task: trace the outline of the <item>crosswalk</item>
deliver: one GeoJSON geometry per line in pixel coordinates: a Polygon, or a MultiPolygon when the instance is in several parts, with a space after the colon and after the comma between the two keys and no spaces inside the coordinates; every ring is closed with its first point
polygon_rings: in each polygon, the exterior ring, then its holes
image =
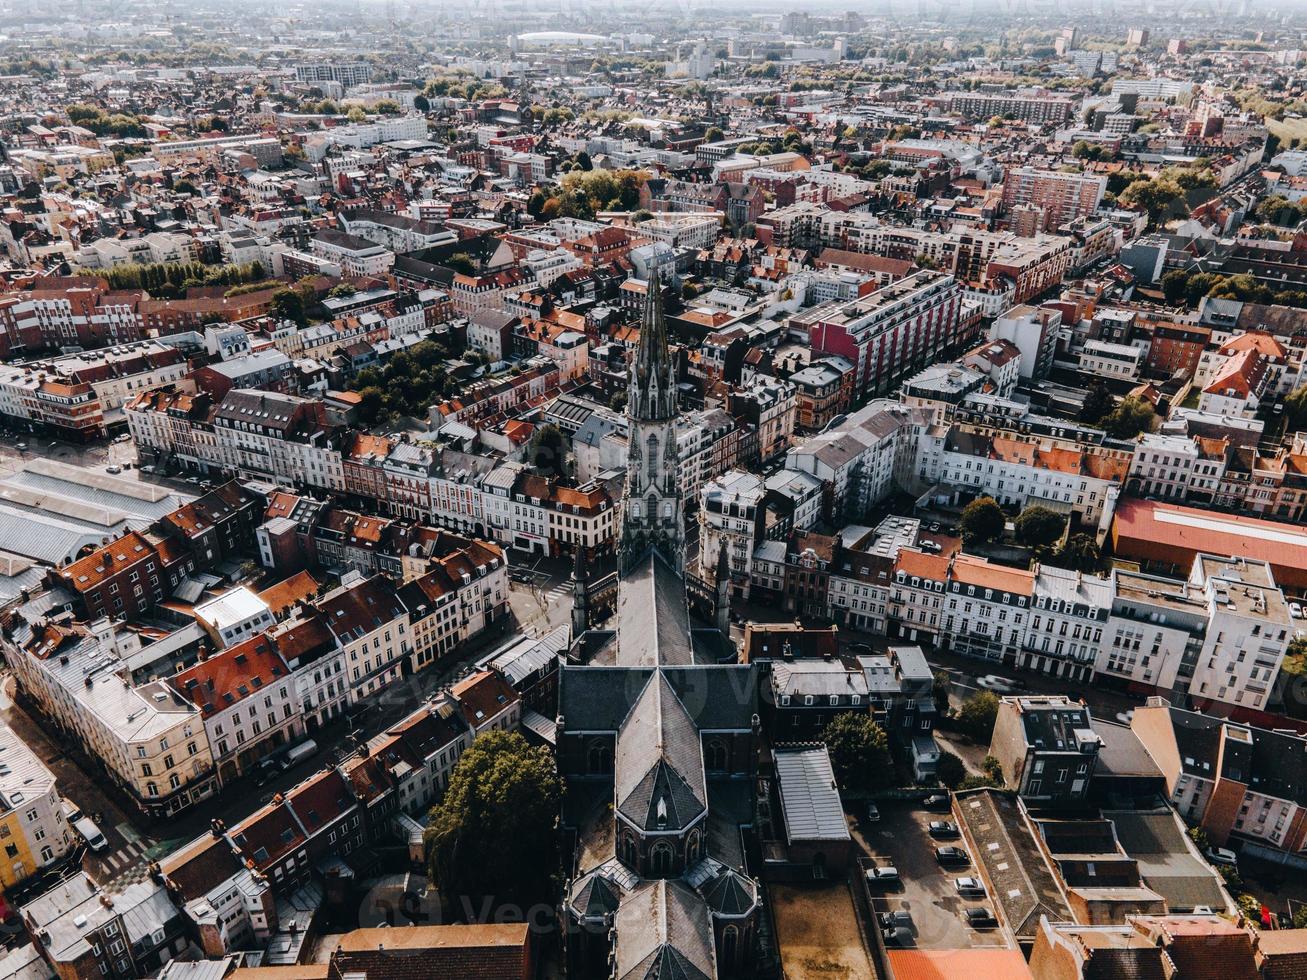
{"type": "Polygon", "coordinates": [[[105,880],[101,884],[117,891],[128,885],[145,881],[149,874],[148,851],[154,845],[150,839],[128,839],[122,847],[106,855],[96,855],[105,880]]]}
{"type": "Polygon", "coordinates": [[[550,602],[558,601],[564,598],[571,596],[571,584],[565,580],[548,589],[544,594],[550,602]]]}

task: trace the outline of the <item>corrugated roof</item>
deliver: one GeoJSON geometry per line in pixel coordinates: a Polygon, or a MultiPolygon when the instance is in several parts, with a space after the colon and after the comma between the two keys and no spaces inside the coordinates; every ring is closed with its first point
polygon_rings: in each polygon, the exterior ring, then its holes
{"type": "Polygon", "coordinates": [[[850,837],[828,752],[825,745],[799,748],[777,748],[773,755],[788,840],[791,844],[797,841],[846,840],[850,837]]]}

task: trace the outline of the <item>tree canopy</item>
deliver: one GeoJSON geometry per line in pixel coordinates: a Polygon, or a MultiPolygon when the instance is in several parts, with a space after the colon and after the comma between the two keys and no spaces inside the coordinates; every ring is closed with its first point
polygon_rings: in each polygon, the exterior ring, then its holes
{"type": "Polygon", "coordinates": [[[977,743],[988,744],[991,738],[999,706],[999,698],[991,691],[978,691],[963,702],[958,712],[957,719],[960,729],[977,743]]]}
{"type": "Polygon", "coordinates": [[[1121,401],[1102,421],[1103,426],[1111,436],[1121,439],[1130,439],[1151,429],[1155,413],[1151,405],[1137,397],[1129,396],[1121,401]]]}
{"type": "Polygon", "coordinates": [[[993,497],[986,496],[975,499],[966,505],[962,512],[959,523],[959,528],[964,542],[969,544],[991,542],[1001,537],[1005,527],[1005,515],[993,497]]]}
{"type": "Polygon", "coordinates": [[[558,870],[556,823],[563,788],[551,753],[545,747],[531,747],[519,733],[492,730],[479,735],[456,764],[443,798],[432,810],[425,838],[430,873],[438,888],[442,903],[457,916],[462,902],[474,913],[487,898],[501,906],[511,903],[523,908],[552,899],[551,879],[558,870]]]}
{"type": "Polygon", "coordinates": [[[1097,572],[1102,562],[1100,551],[1093,536],[1082,533],[1078,533],[1070,536],[1056,552],[1044,559],[1048,563],[1056,566],[1087,573],[1097,572]]]}
{"type": "Polygon", "coordinates": [[[1099,425],[1102,420],[1115,406],[1115,399],[1104,383],[1100,381],[1092,384],[1088,389],[1079,414],[1079,420],[1090,425],[1099,425]]]}
{"type": "Polygon", "coordinates": [[[533,433],[527,451],[528,463],[538,475],[549,477],[566,477],[571,475],[570,450],[568,441],[560,429],[554,424],[545,424],[537,427],[533,433]]]}
{"type": "Polygon", "coordinates": [[[892,780],[891,762],[886,733],[867,713],[844,712],[837,715],[823,730],[821,737],[828,750],[837,781],[845,789],[864,791],[892,780]]]}
{"type": "Polygon", "coordinates": [[[1014,530],[1017,541],[1026,547],[1037,548],[1047,547],[1057,542],[1065,530],[1067,522],[1063,516],[1044,506],[1034,505],[1023,510],[1014,521],[1014,530]]]}

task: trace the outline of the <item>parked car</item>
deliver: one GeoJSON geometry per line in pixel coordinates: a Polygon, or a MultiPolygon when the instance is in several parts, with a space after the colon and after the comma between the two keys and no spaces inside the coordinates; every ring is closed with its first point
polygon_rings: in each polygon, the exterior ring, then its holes
{"type": "Polygon", "coordinates": [[[254,772],[254,778],[256,786],[261,786],[265,785],[274,778],[282,770],[279,761],[273,758],[266,758],[260,761],[254,772]]]}
{"type": "Polygon", "coordinates": [[[83,816],[83,812],[77,804],[66,797],[61,799],[61,808],[64,814],[65,818],[70,824],[79,819],[83,816]]]}
{"type": "Polygon", "coordinates": [[[155,466],[147,464],[147,465],[140,467],[140,472],[149,475],[155,474],[156,470],[155,466]]]}
{"type": "Polygon", "coordinates": [[[993,674],[979,677],[976,682],[978,687],[1000,694],[1010,694],[1019,690],[1020,686],[1016,681],[993,674]]]}
{"type": "Polygon", "coordinates": [[[282,758],[281,763],[282,769],[288,769],[314,755],[318,750],[317,743],[310,738],[293,746],[282,758]]]}
{"type": "Polygon", "coordinates": [[[1209,847],[1203,852],[1211,864],[1223,865],[1232,868],[1237,867],[1237,855],[1229,849],[1217,847],[1209,847]]]}
{"type": "Polygon", "coordinates": [[[936,847],[935,854],[936,860],[941,864],[970,864],[970,859],[966,850],[960,847],[952,846],[936,847]]]}
{"type": "Polygon", "coordinates": [[[910,929],[897,927],[882,930],[883,941],[887,947],[903,947],[911,945],[914,938],[912,931],[910,929]]]}
{"type": "Polygon", "coordinates": [[[120,474],[122,471],[122,467],[116,464],[111,464],[106,469],[106,473],[113,475],[120,474]]]}
{"type": "Polygon", "coordinates": [[[863,813],[863,821],[869,824],[880,822],[881,817],[878,808],[875,803],[866,803],[863,813]]]}
{"type": "Polygon", "coordinates": [[[915,932],[915,927],[910,913],[905,910],[881,912],[878,918],[882,930],[888,930],[900,928],[905,928],[915,932]]]}
{"type": "Polygon", "coordinates": [[[899,874],[896,867],[890,866],[881,866],[867,869],[866,874],[867,880],[871,883],[891,883],[899,881],[899,874]]]}
{"type": "Polygon", "coordinates": [[[993,914],[988,908],[981,906],[966,908],[964,912],[967,924],[975,929],[990,928],[997,925],[997,921],[993,914]]]}
{"type": "Polygon", "coordinates": [[[21,442],[16,443],[16,448],[21,452],[25,452],[28,448],[28,443],[19,441],[21,442]]]}
{"type": "Polygon", "coordinates": [[[955,888],[959,894],[985,894],[985,889],[983,884],[978,878],[969,876],[955,878],[955,888]]]}
{"type": "Polygon", "coordinates": [[[939,838],[952,839],[959,837],[959,831],[956,825],[950,821],[931,821],[928,827],[929,833],[933,836],[939,838]]]}
{"type": "Polygon", "coordinates": [[[84,815],[73,821],[73,826],[83,838],[91,851],[99,852],[108,849],[108,842],[96,824],[88,817],[84,815]]]}
{"type": "Polygon", "coordinates": [[[924,799],[922,805],[929,810],[940,810],[947,809],[951,803],[948,794],[932,794],[924,799]]]}

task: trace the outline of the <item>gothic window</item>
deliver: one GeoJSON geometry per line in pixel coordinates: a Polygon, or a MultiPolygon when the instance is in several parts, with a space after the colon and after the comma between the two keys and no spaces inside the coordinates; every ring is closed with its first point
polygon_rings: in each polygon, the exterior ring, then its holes
{"type": "Polygon", "coordinates": [[[671,845],[664,841],[660,841],[653,846],[650,853],[652,876],[657,877],[665,877],[669,875],[672,869],[673,853],[671,845]]]}
{"type": "Polygon", "coordinates": [[[652,491],[646,499],[648,517],[651,525],[656,521],[658,514],[658,498],[652,491]]]}
{"type": "Polygon", "coordinates": [[[658,463],[657,450],[657,439],[656,435],[651,433],[648,438],[648,452],[646,457],[647,473],[649,481],[654,480],[658,463]]]}
{"type": "Polygon", "coordinates": [[[632,500],[629,505],[631,508],[631,516],[636,519],[641,518],[641,503],[637,500],[632,500]]]}
{"type": "Polygon", "coordinates": [[[611,771],[611,751],[605,741],[601,739],[597,739],[591,742],[588,752],[588,771],[593,774],[599,774],[611,771]]]}
{"type": "Polygon", "coordinates": [[[623,835],[622,842],[621,855],[625,864],[632,868],[636,867],[638,860],[638,854],[634,836],[629,830],[623,835]]]}
{"type": "Polygon", "coordinates": [[[726,747],[722,741],[715,739],[708,744],[708,769],[716,771],[723,771],[727,768],[728,754],[726,747]]]}
{"type": "Polygon", "coordinates": [[[686,856],[686,862],[687,866],[692,865],[698,862],[702,856],[702,836],[698,830],[691,832],[687,839],[686,856]]]}
{"type": "Polygon", "coordinates": [[[672,520],[674,516],[674,504],[670,501],[665,501],[663,505],[663,518],[668,521],[672,520]]]}
{"type": "Polygon", "coordinates": [[[738,947],[738,929],[733,925],[726,927],[723,932],[723,959],[728,966],[733,965],[736,958],[738,947]]]}

